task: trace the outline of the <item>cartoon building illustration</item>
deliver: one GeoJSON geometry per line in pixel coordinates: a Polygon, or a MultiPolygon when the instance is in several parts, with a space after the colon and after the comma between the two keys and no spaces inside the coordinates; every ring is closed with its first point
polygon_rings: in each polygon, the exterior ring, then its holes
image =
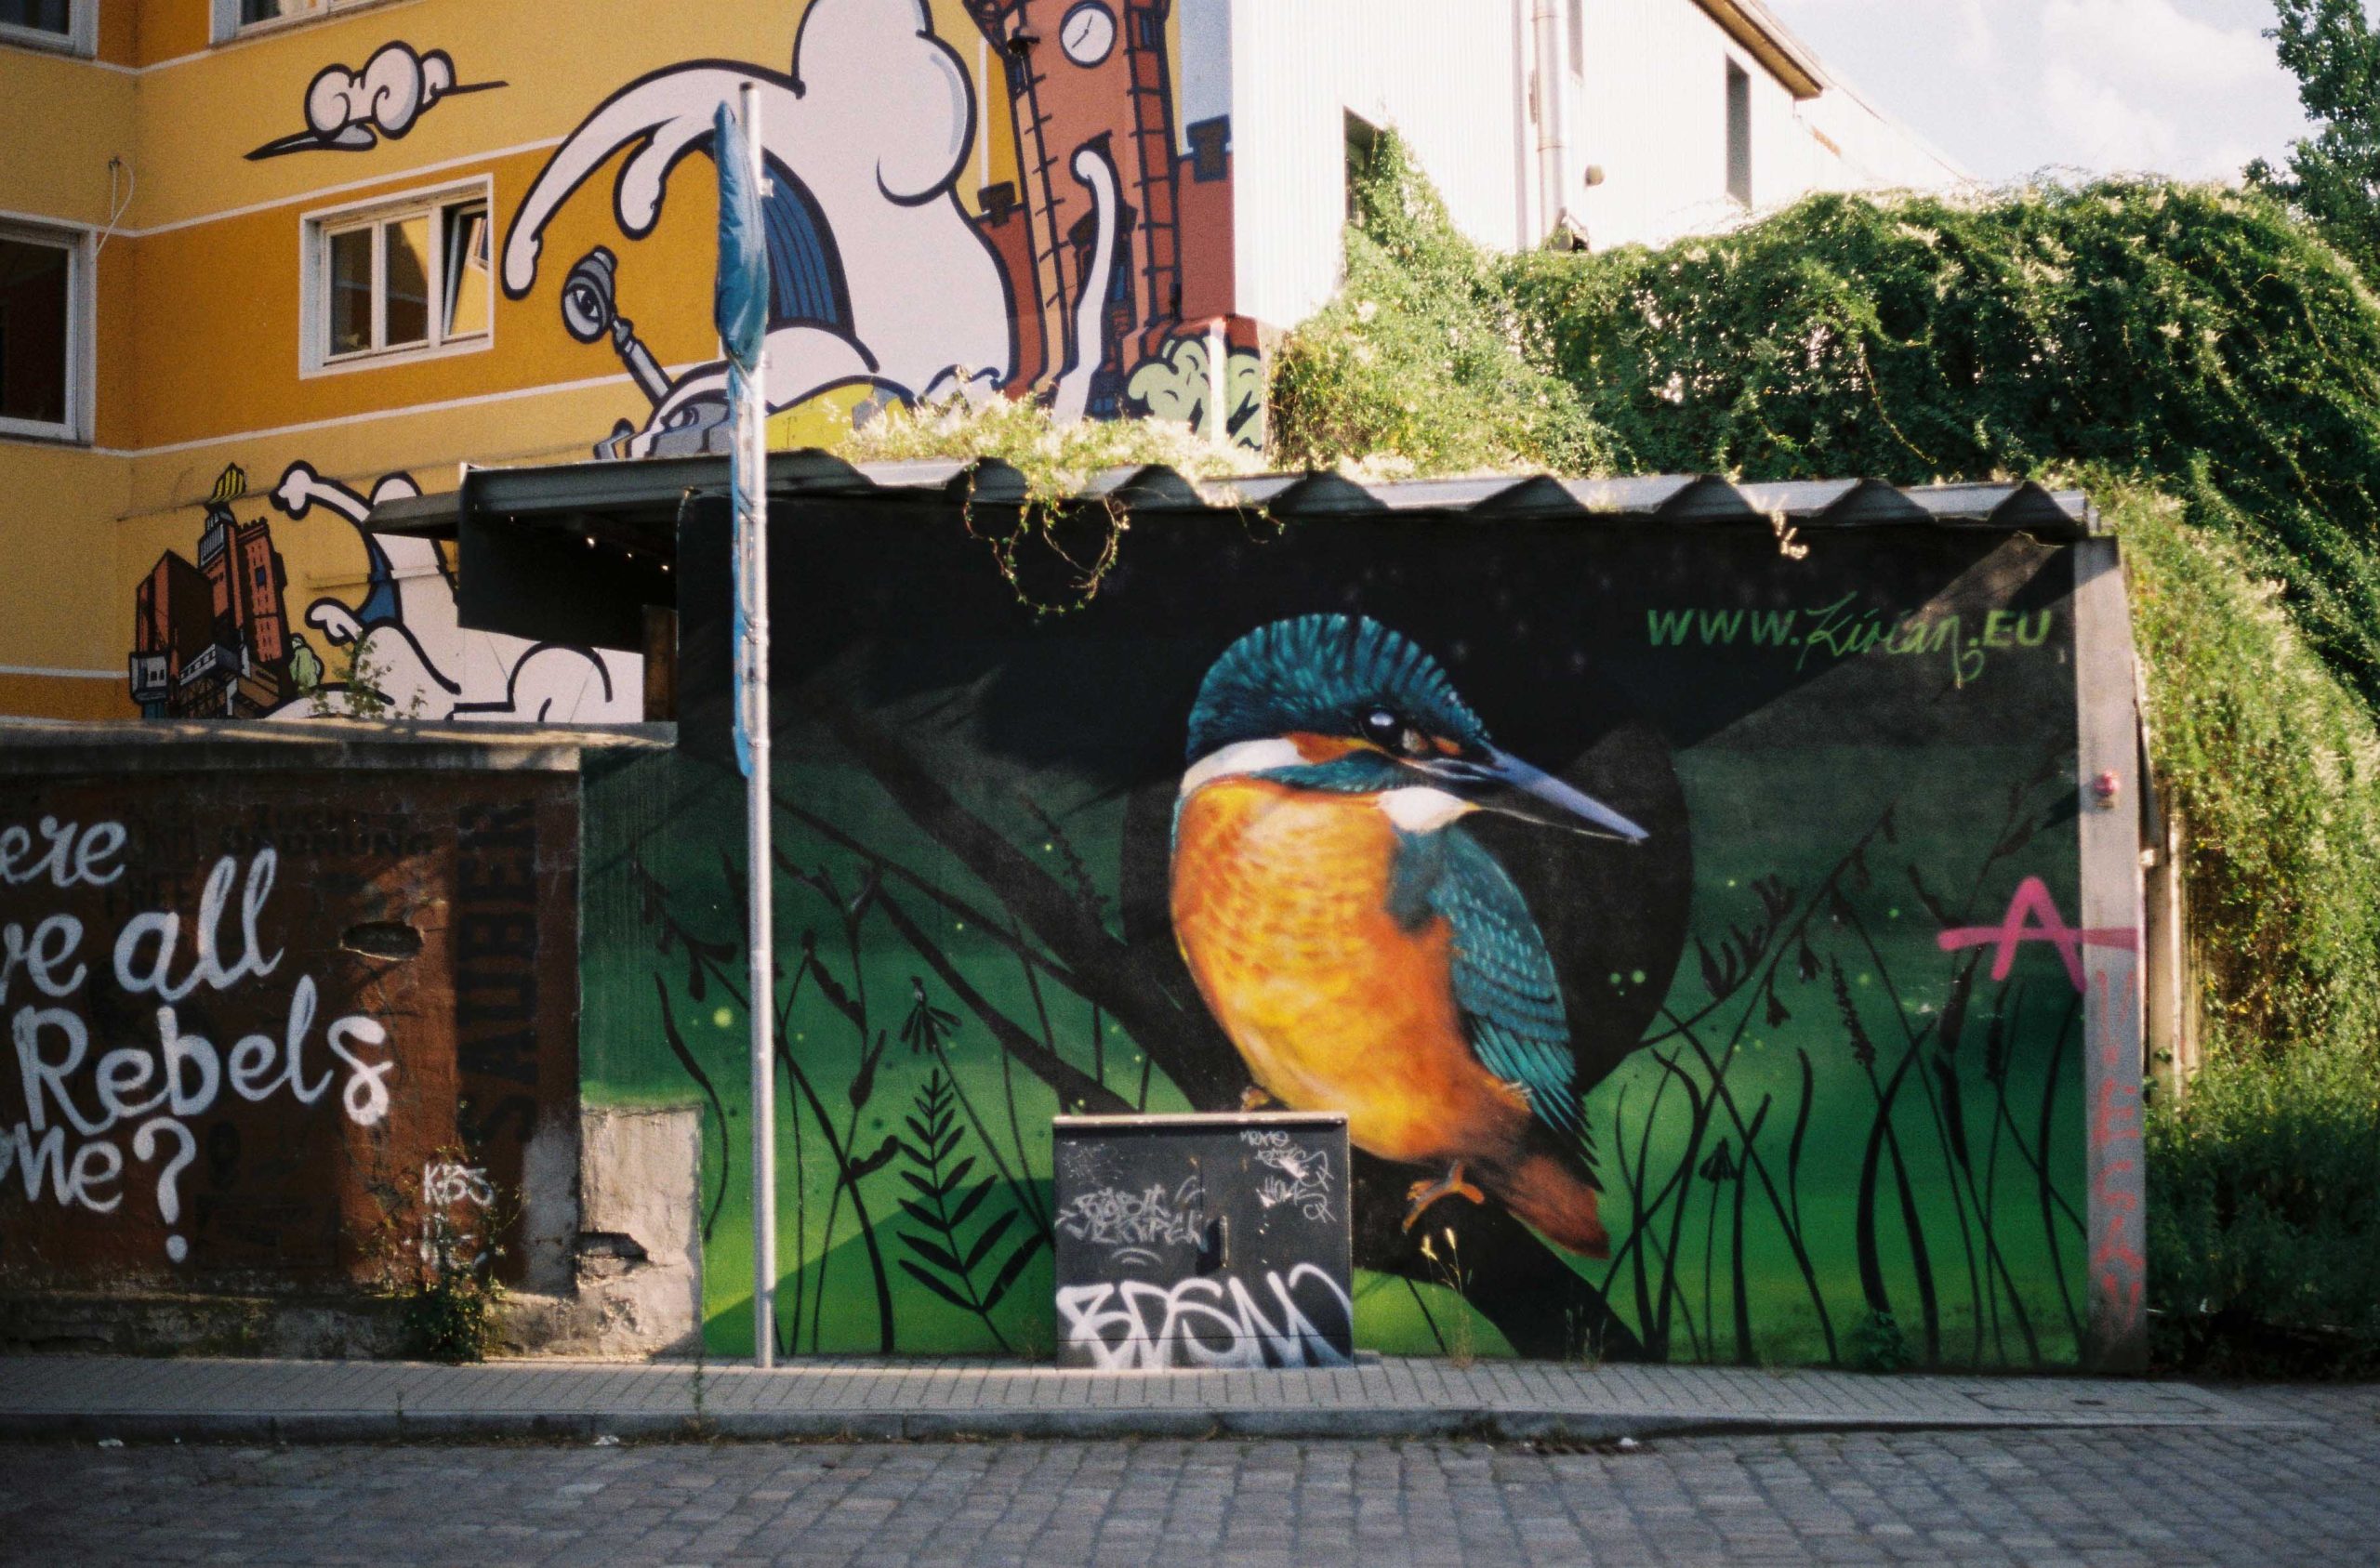
{"type": "Polygon", "coordinates": [[[136,588],[135,633],[131,663],[131,695],[146,718],[255,718],[272,712],[293,693],[290,663],[295,647],[284,606],[287,573],[264,520],[238,521],[231,507],[247,494],[245,473],[233,464],[218,478],[205,509],[195,564],[169,549],[136,588]]]}

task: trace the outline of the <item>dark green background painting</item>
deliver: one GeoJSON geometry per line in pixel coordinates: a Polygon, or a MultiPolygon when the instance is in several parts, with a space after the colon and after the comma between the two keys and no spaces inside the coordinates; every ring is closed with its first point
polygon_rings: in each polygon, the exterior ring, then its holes
{"type": "MultiPolygon", "coordinates": [[[[1194,985],[1170,923],[1169,861],[1190,713],[1208,668],[1243,633],[1295,615],[1367,615],[1432,656],[1501,749],[1555,775],[1646,830],[1634,845],[1481,815],[1463,824],[1516,886],[1556,971],[1609,1256],[1566,1252],[1488,1200],[1442,1199],[1406,1228],[1408,1189],[1438,1173],[1357,1153],[1353,1177],[1358,1344],[1395,1351],[1740,1362],[2029,1365],[2076,1361],[2086,1309],[2084,1104],[2079,924],[2072,548],[1983,527],[1813,528],[1787,543],[1765,523],[1523,522],[1421,513],[1273,522],[1213,513],[1137,517],[1094,600],[1065,614],[1026,607],[955,505],[819,505],[779,513],[774,532],[780,1351],[1052,1352],[1049,1119],[1056,1113],[1237,1109],[1251,1075],[1194,985]]],[[[608,763],[588,786],[583,1044],[588,1100],[701,1108],[707,1344],[721,1355],[750,1350],[742,788],[728,752],[724,531],[715,515],[689,521],[681,542],[681,749],[608,763]]]]}

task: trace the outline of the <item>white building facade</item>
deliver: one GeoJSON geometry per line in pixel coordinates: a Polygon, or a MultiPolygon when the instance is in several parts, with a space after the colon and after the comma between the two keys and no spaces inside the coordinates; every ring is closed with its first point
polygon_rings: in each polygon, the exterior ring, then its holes
{"type": "Polygon", "coordinates": [[[1817,191],[1943,188],[1965,182],[1964,171],[1842,84],[1755,0],[1190,0],[1213,41],[1227,38],[1235,171],[1237,312],[1272,325],[1292,325],[1329,297],[1337,280],[1348,123],[1394,127],[1411,146],[1460,226],[1478,242],[1508,249],[1532,247],[1558,231],[1595,250],[1725,229],[1817,191]]]}

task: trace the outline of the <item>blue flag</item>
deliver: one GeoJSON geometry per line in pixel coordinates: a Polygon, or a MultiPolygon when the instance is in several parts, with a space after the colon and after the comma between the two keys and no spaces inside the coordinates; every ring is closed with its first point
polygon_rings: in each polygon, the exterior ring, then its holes
{"type": "Polygon", "coordinates": [[[750,439],[745,406],[753,395],[751,378],[758,374],[766,333],[770,291],[766,237],[757,178],[747,156],[742,128],[726,102],[716,109],[713,148],[720,198],[719,251],[713,317],[726,354],[729,409],[738,450],[731,467],[731,503],[735,522],[734,553],[735,692],[734,739],[739,769],[747,779],[752,773],[748,687],[753,679],[766,680],[765,671],[750,669],[752,594],[766,592],[765,583],[747,583],[749,534],[757,525],[758,496],[743,494],[746,463],[759,475],[762,455],[741,451],[750,439]]]}
{"type": "Polygon", "coordinates": [[[720,197],[719,256],[714,309],[715,324],[732,363],[748,376],[757,368],[766,332],[769,295],[767,246],[758,180],[744,155],[743,131],[728,103],[721,102],[715,113],[714,146],[720,197]]]}

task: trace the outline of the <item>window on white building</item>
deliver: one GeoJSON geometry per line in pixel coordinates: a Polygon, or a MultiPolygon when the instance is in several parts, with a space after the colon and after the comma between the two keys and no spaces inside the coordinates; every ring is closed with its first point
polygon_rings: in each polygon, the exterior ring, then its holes
{"type": "Polygon", "coordinates": [[[83,306],[83,241],[78,234],[0,227],[0,434],[73,440],[80,433],[79,407],[86,326],[83,306]]]}
{"type": "Polygon", "coordinates": [[[0,0],[0,43],[27,45],[86,54],[93,52],[97,0],[0,0]]]}
{"type": "Polygon", "coordinates": [[[1583,80],[1585,73],[1585,0],[1568,0],[1567,14],[1567,51],[1568,71],[1573,77],[1583,80]]]}
{"type": "Polygon", "coordinates": [[[1739,204],[1749,208],[1752,198],[1752,154],[1751,79],[1748,72],[1730,59],[1726,65],[1726,193],[1739,204]]]}
{"type": "Polygon", "coordinates": [[[490,342],[494,296],[489,204],[484,184],[307,218],[308,369],[314,370],[485,348],[490,342]]]}
{"type": "Polygon", "coordinates": [[[1380,132],[1377,126],[1350,112],[1343,112],[1344,151],[1343,157],[1344,214],[1347,220],[1353,222],[1357,215],[1356,190],[1358,183],[1369,175],[1378,151],[1380,132]]]}

